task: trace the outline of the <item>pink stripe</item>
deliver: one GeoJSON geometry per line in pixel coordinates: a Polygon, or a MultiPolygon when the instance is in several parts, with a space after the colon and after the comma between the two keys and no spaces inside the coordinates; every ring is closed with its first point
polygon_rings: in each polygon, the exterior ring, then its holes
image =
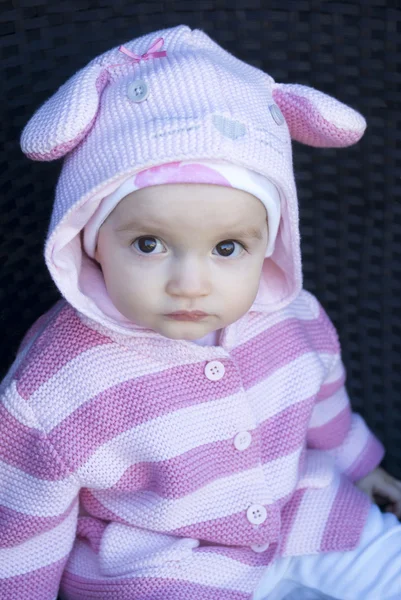
{"type": "Polygon", "coordinates": [[[285,456],[293,452],[304,444],[306,427],[309,421],[314,403],[314,397],[308,398],[289,407],[266,421],[260,426],[259,431],[260,438],[264,441],[261,451],[261,459],[264,464],[285,456]],[[285,430],[285,435],[281,434],[285,430]]]}
{"type": "Polygon", "coordinates": [[[0,507],[0,548],[13,547],[26,541],[36,535],[41,534],[54,528],[67,518],[78,502],[76,498],[71,504],[69,508],[61,515],[54,517],[42,517],[27,515],[5,507],[0,507]]]}
{"type": "Polygon", "coordinates": [[[112,511],[108,509],[100,502],[99,502],[87,488],[83,488],[80,493],[80,502],[82,507],[91,515],[100,519],[104,521],[117,522],[125,524],[130,524],[129,522],[117,515],[112,511]]]}
{"type": "Polygon", "coordinates": [[[63,558],[62,560],[32,572],[22,575],[6,579],[0,579],[0,598],[12,600],[54,600],[57,596],[59,585],[63,570],[68,558],[63,558]]]}
{"type": "Polygon", "coordinates": [[[379,465],[383,458],[385,453],[384,447],[378,439],[372,435],[370,435],[367,443],[363,451],[359,454],[357,459],[353,464],[349,470],[347,470],[347,475],[351,481],[356,481],[365,476],[379,465]]]}
{"type": "Polygon", "coordinates": [[[67,600],[87,600],[91,599],[102,600],[188,600],[192,599],[201,600],[249,600],[250,593],[239,592],[234,589],[222,589],[198,584],[186,581],[163,579],[155,577],[147,577],[143,576],[130,579],[119,579],[113,582],[110,577],[104,580],[88,579],[66,572],[63,577],[61,590],[67,600]]]}
{"type": "MultiPolygon", "coordinates": [[[[233,439],[202,445],[183,454],[164,461],[156,462],[146,462],[131,466],[111,489],[115,491],[126,491],[142,489],[157,493],[159,497],[170,499],[181,498],[201,488],[210,482],[254,467],[259,464],[259,444],[255,441],[246,451],[240,452],[234,447],[233,439]]],[[[260,436],[253,432],[254,440],[260,436]]]]}
{"type": "Polygon", "coordinates": [[[241,385],[241,380],[234,362],[222,360],[226,368],[226,376],[221,381],[210,381],[204,374],[205,362],[179,366],[168,370],[168,378],[165,371],[129,380],[106,390],[82,405],[51,431],[49,437],[61,455],[66,457],[66,461],[75,468],[80,467],[98,447],[122,433],[140,424],[186,407],[209,402],[214,399],[228,396],[239,390],[241,385]]]}
{"type": "Polygon", "coordinates": [[[30,475],[47,480],[58,480],[63,479],[70,475],[69,469],[59,460],[55,459],[54,455],[54,451],[50,446],[46,438],[41,431],[24,425],[15,419],[7,410],[4,405],[0,405],[0,439],[9,440],[9,443],[4,443],[0,444],[0,460],[21,470],[30,475]]]}
{"type": "Polygon", "coordinates": [[[183,497],[219,478],[250,469],[258,465],[262,459],[263,464],[282,457],[293,452],[303,444],[306,427],[310,417],[313,398],[292,406],[263,423],[257,431],[251,431],[252,441],[248,449],[240,452],[234,447],[234,438],[200,446],[185,453],[164,461],[146,462],[134,465],[127,469],[118,482],[111,488],[115,491],[126,491],[144,489],[157,493],[160,497],[171,499],[183,497]],[[287,432],[285,438],[281,434],[284,427],[287,432]],[[269,440],[261,448],[261,440],[269,440]]]}
{"type": "Polygon", "coordinates": [[[352,417],[352,413],[350,407],[346,406],[341,412],[328,422],[320,427],[309,428],[307,435],[308,443],[308,447],[312,448],[316,448],[324,450],[329,450],[338,447],[344,440],[350,429],[352,417]]]}
{"type": "Polygon", "coordinates": [[[305,353],[316,352],[324,352],[334,354],[338,352],[338,346],[326,332],[326,324],[327,318],[321,310],[318,318],[309,321],[290,318],[267,329],[247,342],[232,351],[232,356],[241,372],[244,388],[248,389],[274,373],[278,369],[290,363],[305,353]]]}
{"type": "Polygon", "coordinates": [[[346,376],[344,372],[341,377],[335,381],[327,384],[323,384],[320,389],[316,399],[319,402],[324,400],[328,398],[333,395],[345,384],[346,376]]]}
{"type": "Polygon", "coordinates": [[[345,476],[341,476],[341,483],[332,506],[322,539],[321,546],[321,552],[338,551],[339,547],[343,551],[354,549],[359,541],[369,511],[371,502],[368,496],[353,485],[345,476]]]}
{"type": "Polygon", "coordinates": [[[192,537],[198,539],[202,539],[226,545],[250,546],[254,544],[262,544],[268,542],[272,543],[278,541],[280,534],[280,512],[277,504],[265,505],[267,512],[267,518],[263,524],[256,526],[249,522],[246,515],[246,508],[241,512],[224,517],[193,524],[170,531],[171,535],[177,535],[180,537],[192,537]]]}
{"type": "Polygon", "coordinates": [[[23,397],[27,399],[42,385],[69,362],[81,353],[91,348],[102,344],[113,343],[110,339],[85,326],[70,306],[66,305],[34,343],[28,354],[28,359],[23,362],[16,374],[18,392],[23,397]]]}
{"type": "Polygon", "coordinates": [[[304,496],[307,491],[306,489],[302,489],[295,492],[292,496],[288,503],[283,507],[281,514],[282,524],[281,531],[280,546],[279,551],[282,555],[285,552],[287,543],[294,524],[297,518],[298,512],[302,502],[304,496]]]}
{"type": "Polygon", "coordinates": [[[77,532],[76,537],[82,540],[87,540],[90,546],[95,553],[98,554],[103,534],[107,526],[107,522],[88,516],[83,516],[78,518],[77,532]]]}

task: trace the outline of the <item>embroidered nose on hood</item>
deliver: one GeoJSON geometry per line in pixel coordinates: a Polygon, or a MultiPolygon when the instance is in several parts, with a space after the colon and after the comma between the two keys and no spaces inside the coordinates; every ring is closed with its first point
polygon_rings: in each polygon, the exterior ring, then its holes
{"type": "Polygon", "coordinates": [[[142,36],[100,55],[69,79],[31,118],[20,137],[23,153],[35,160],[51,160],[65,156],[56,191],[54,206],[45,247],[45,259],[51,275],[63,296],[76,308],[91,319],[125,333],[138,328],[115,311],[110,313],[87,291],[99,274],[99,267],[82,248],[83,232],[99,209],[101,203],[127,181],[146,169],[174,162],[210,161],[240,167],[263,177],[277,192],[279,199],[279,220],[271,254],[265,258],[259,292],[252,309],[269,312],[281,309],[297,296],[302,286],[302,279],[297,197],[292,166],[291,138],[314,147],[343,147],[356,143],[364,133],[366,122],[358,112],[322,92],[304,85],[276,83],[267,73],[239,60],[221,47],[204,32],[181,25],[142,36]]]}

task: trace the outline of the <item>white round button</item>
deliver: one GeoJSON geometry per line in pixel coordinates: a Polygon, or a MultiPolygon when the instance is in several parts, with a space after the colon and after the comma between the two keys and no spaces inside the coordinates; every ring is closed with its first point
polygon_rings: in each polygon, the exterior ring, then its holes
{"type": "Polygon", "coordinates": [[[273,105],[269,105],[269,109],[272,116],[277,125],[281,125],[283,124],[285,120],[283,115],[280,109],[276,104],[271,104],[273,105]]]}
{"type": "Polygon", "coordinates": [[[246,450],[250,445],[252,440],[252,438],[251,434],[247,431],[241,431],[235,436],[234,441],[234,445],[237,450],[242,451],[246,450]]]}
{"type": "Polygon", "coordinates": [[[149,89],[148,85],[145,81],[141,80],[136,80],[128,86],[127,95],[129,99],[135,102],[142,102],[148,97],[149,93],[149,89]]]}
{"type": "Polygon", "coordinates": [[[261,553],[267,550],[268,549],[270,544],[268,543],[264,543],[266,544],[261,544],[257,545],[257,544],[251,546],[251,549],[255,552],[257,553],[261,553]]]}
{"type": "Polygon", "coordinates": [[[267,516],[267,512],[266,508],[262,505],[258,504],[252,504],[247,510],[247,517],[249,522],[253,524],[258,525],[262,523],[266,520],[267,516]]]}
{"type": "Polygon", "coordinates": [[[223,364],[219,361],[210,361],[205,367],[204,371],[207,378],[212,381],[218,381],[223,377],[225,372],[225,368],[223,364]]]}

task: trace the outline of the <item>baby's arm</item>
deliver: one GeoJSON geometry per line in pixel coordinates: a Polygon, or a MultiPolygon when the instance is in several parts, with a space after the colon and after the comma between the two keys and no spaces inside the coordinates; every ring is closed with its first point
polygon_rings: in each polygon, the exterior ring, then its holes
{"type": "Polygon", "coordinates": [[[380,463],[384,454],[384,449],[381,443],[372,433],[361,416],[352,412],[349,397],[345,386],[346,374],[341,357],[341,350],[337,333],[334,326],[321,306],[322,324],[322,336],[326,336],[327,347],[331,349],[332,357],[325,380],[322,385],[318,394],[307,433],[307,447],[325,450],[333,456],[339,469],[355,482],[361,479],[373,471],[380,463]]]}
{"type": "Polygon", "coordinates": [[[334,326],[321,306],[321,311],[323,327],[322,335],[327,335],[326,344],[333,349],[333,355],[327,375],[318,395],[309,425],[307,436],[307,447],[324,450],[334,457],[338,468],[374,501],[381,504],[386,503],[386,510],[394,513],[397,517],[401,519],[401,483],[378,466],[384,456],[384,449],[382,445],[369,429],[361,416],[352,412],[349,398],[345,385],[346,375],[344,366],[341,359],[341,350],[337,333],[334,326]]]}
{"type": "Polygon", "coordinates": [[[0,397],[0,598],[24,600],[53,600],[57,598],[61,576],[74,541],[77,519],[79,486],[74,476],[55,451],[27,401],[19,395],[16,384],[12,382],[0,397]]]}

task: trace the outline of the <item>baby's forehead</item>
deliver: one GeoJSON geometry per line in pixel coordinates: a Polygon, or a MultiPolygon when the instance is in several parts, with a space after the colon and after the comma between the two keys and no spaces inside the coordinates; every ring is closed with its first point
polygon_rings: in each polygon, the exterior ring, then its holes
{"type": "Polygon", "coordinates": [[[216,238],[232,238],[263,239],[267,229],[267,222],[266,213],[263,206],[258,218],[252,214],[252,210],[241,214],[215,210],[193,210],[184,206],[182,211],[173,210],[159,211],[150,207],[145,211],[138,210],[135,206],[133,210],[124,211],[115,222],[117,223],[115,229],[123,235],[148,233],[154,235],[178,238],[188,238],[200,240],[210,240],[216,238]]]}
{"type": "Polygon", "coordinates": [[[201,183],[183,184],[167,184],[146,187],[127,194],[114,209],[120,220],[131,219],[151,219],[161,224],[172,225],[176,220],[192,222],[200,219],[204,221],[208,220],[217,227],[221,225],[232,226],[237,224],[238,220],[248,222],[257,221],[266,216],[266,210],[263,203],[257,198],[248,192],[235,188],[201,183]]]}

